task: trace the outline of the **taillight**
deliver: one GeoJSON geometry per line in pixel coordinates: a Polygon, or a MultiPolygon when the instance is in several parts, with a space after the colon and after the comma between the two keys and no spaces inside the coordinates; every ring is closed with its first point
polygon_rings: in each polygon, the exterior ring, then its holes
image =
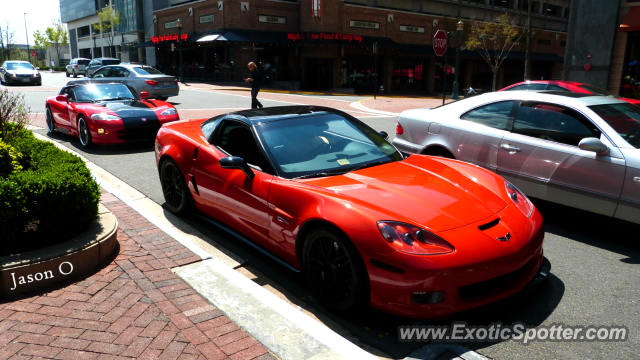
{"type": "Polygon", "coordinates": [[[77,69],[78,67],[78,65],[73,66],[77,69]]]}
{"type": "Polygon", "coordinates": [[[178,79],[176,79],[178,78],[174,79],[174,84],[177,85],[178,85],[178,79]]]}
{"type": "Polygon", "coordinates": [[[145,80],[146,83],[150,85],[154,86],[158,85],[157,81],[153,80],[145,80]]]}
{"type": "Polygon", "coordinates": [[[382,236],[392,247],[399,251],[411,254],[422,255],[434,255],[450,253],[455,250],[453,246],[439,237],[425,230],[410,224],[392,221],[379,221],[377,225],[382,236]]]}
{"type": "Polygon", "coordinates": [[[402,135],[404,132],[403,127],[401,126],[399,122],[398,121],[396,128],[396,134],[398,135],[402,135]]]}
{"type": "Polygon", "coordinates": [[[509,197],[525,216],[531,217],[533,210],[533,205],[529,199],[518,189],[512,184],[505,180],[505,186],[509,197]]]}

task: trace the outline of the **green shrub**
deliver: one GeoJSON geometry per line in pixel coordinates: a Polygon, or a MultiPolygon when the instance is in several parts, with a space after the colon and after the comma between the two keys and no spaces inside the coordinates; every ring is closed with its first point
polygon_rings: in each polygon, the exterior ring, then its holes
{"type": "Polygon", "coordinates": [[[7,144],[0,140],[0,176],[5,177],[11,174],[21,171],[22,167],[20,163],[21,157],[22,159],[22,154],[18,152],[11,146],[7,144]]]}
{"type": "Polygon", "coordinates": [[[100,194],[99,187],[83,161],[78,157],[56,147],[51,143],[37,139],[25,129],[20,136],[13,139],[11,144],[15,150],[23,155],[20,164],[23,169],[0,179],[0,235],[3,245],[0,249],[0,256],[45,247],[66,240],[84,230],[97,217],[100,194]]]}

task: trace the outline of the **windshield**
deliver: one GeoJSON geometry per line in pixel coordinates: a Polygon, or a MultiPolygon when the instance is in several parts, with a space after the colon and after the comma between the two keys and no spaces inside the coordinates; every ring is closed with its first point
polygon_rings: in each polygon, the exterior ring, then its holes
{"type": "Polygon", "coordinates": [[[612,104],[608,105],[604,105],[590,106],[589,108],[599,115],[604,120],[622,137],[632,146],[636,148],[640,148],[640,108],[631,104],[612,104]]]}
{"type": "Polygon", "coordinates": [[[164,75],[163,73],[152,67],[149,66],[145,67],[135,67],[134,70],[137,73],[141,75],[164,75]]]}
{"type": "Polygon", "coordinates": [[[117,59],[112,60],[108,60],[104,59],[106,60],[102,60],[102,64],[103,66],[110,65],[115,65],[120,64],[121,61],[117,59]]]}
{"type": "Polygon", "coordinates": [[[319,176],[349,172],[354,169],[372,163],[396,161],[402,160],[401,154],[388,142],[376,132],[355,118],[347,118],[338,114],[325,114],[314,115],[264,123],[256,127],[259,136],[275,166],[282,176],[289,179],[304,176],[319,176]]]}
{"type": "Polygon", "coordinates": [[[91,102],[105,100],[120,100],[135,99],[134,96],[126,85],[120,84],[105,84],[103,85],[88,85],[77,87],[73,89],[75,100],[78,102],[91,102]]]}
{"type": "Polygon", "coordinates": [[[88,65],[90,61],[91,60],[85,59],[79,59],[78,61],[77,59],[77,64],[80,65],[88,65]]]}
{"type": "Polygon", "coordinates": [[[34,67],[29,63],[7,63],[7,70],[34,70],[34,67]]]}
{"type": "Polygon", "coordinates": [[[611,97],[618,98],[620,97],[604,89],[597,87],[589,85],[579,85],[579,87],[593,94],[602,96],[606,96],[611,97]]]}

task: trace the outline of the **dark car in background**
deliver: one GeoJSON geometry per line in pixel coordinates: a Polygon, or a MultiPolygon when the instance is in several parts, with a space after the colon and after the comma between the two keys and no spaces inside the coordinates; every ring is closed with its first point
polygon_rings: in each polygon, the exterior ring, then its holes
{"type": "Polygon", "coordinates": [[[0,68],[0,83],[8,85],[11,84],[34,84],[39,86],[42,85],[42,80],[41,75],[37,69],[30,63],[26,61],[11,60],[9,61],[5,61],[0,68]]]}
{"type": "Polygon", "coordinates": [[[116,58],[109,58],[103,57],[105,58],[96,58],[90,61],[90,62],[87,67],[84,76],[88,76],[92,74],[98,69],[104,66],[109,65],[116,65],[121,63],[121,60],[116,58]]]}
{"type": "Polygon", "coordinates": [[[91,61],[90,59],[82,58],[76,58],[71,60],[69,64],[66,67],[66,76],[68,77],[73,76],[75,79],[79,75],[87,76],[86,70],[88,66],[91,61]]]}

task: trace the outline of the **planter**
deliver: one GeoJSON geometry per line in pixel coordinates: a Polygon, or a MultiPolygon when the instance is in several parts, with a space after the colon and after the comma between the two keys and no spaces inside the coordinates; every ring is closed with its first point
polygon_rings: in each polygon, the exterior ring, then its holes
{"type": "Polygon", "coordinates": [[[99,211],[99,217],[81,234],[67,241],[53,246],[19,254],[0,257],[0,296],[7,296],[35,290],[46,287],[58,282],[89,273],[112,254],[117,244],[117,231],[118,225],[116,217],[100,204],[99,211]]]}

